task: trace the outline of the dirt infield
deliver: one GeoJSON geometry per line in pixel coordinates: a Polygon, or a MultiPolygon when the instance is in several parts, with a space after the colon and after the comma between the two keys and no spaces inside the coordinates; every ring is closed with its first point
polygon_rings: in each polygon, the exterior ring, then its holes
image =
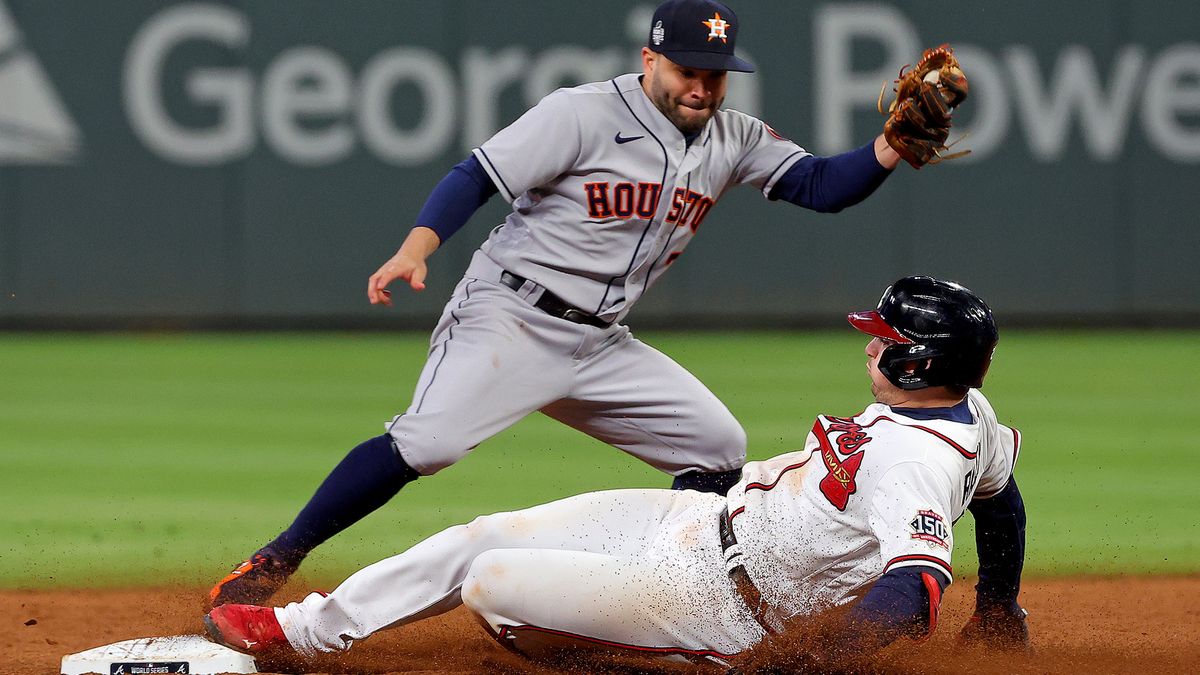
{"type": "MultiPolygon", "coordinates": [[[[895,673],[1175,673],[1196,672],[1200,664],[1200,577],[1129,577],[1038,580],[1026,582],[1021,599],[1031,613],[1029,619],[1035,650],[1032,655],[1007,656],[957,651],[952,638],[971,611],[971,581],[957,581],[948,592],[939,632],[925,645],[904,644],[872,672],[895,673]]],[[[0,591],[0,673],[7,675],[45,675],[57,673],[61,656],[104,644],[139,637],[199,632],[205,592],[195,589],[152,589],[59,591],[0,591]]],[[[383,633],[361,643],[346,656],[307,668],[307,672],[348,673],[436,673],[553,672],[522,662],[495,645],[466,613],[460,610],[437,619],[383,633]]]]}

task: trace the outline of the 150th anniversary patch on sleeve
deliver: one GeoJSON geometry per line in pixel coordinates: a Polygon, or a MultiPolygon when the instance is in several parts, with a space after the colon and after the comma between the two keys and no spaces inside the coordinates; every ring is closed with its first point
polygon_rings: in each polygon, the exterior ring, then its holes
{"type": "Polygon", "coordinates": [[[912,538],[929,542],[949,550],[949,545],[947,541],[949,537],[949,529],[941,515],[931,510],[920,510],[909,524],[912,531],[912,538]]]}

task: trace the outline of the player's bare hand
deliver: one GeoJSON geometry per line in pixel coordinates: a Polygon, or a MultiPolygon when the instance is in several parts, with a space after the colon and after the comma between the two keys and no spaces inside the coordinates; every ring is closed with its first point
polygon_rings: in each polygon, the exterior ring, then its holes
{"type": "Polygon", "coordinates": [[[380,304],[391,307],[391,293],[387,290],[387,286],[398,279],[406,281],[414,291],[424,291],[427,268],[425,261],[440,244],[440,236],[430,228],[418,226],[414,227],[399,250],[369,278],[367,294],[371,304],[380,304]]]}
{"type": "Polygon", "coordinates": [[[367,294],[371,304],[392,305],[391,294],[386,287],[394,281],[401,279],[407,281],[414,291],[424,290],[425,286],[424,282],[427,272],[427,266],[423,260],[407,254],[402,249],[382,266],[369,278],[367,294]]]}

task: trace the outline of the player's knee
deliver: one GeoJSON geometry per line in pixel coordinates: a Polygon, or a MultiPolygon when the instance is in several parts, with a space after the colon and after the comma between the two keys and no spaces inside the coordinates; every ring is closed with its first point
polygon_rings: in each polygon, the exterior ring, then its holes
{"type": "Polygon", "coordinates": [[[460,590],[463,603],[470,610],[481,615],[489,608],[488,604],[489,596],[486,590],[492,581],[491,576],[483,571],[477,564],[478,557],[469,568],[460,590]]]}
{"type": "Polygon", "coordinates": [[[397,448],[407,463],[421,474],[428,476],[454,464],[467,455],[474,446],[473,441],[453,432],[405,433],[394,430],[390,433],[395,440],[397,448]]]}
{"type": "Polygon", "coordinates": [[[492,549],[501,549],[511,547],[514,543],[514,537],[522,537],[527,534],[531,524],[529,519],[520,511],[509,511],[478,516],[466,524],[459,526],[466,545],[482,554],[492,549]]]}
{"type": "Polygon", "coordinates": [[[511,622],[505,611],[507,603],[505,601],[507,586],[505,580],[510,574],[508,564],[502,551],[490,550],[482,553],[474,559],[464,579],[461,589],[462,604],[494,628],[503,623],[511,622]]]}
{"type": "Polygon", "coordinates": [[[485,547],[493,537],[495,526],[495,514],[478,516],[461,527],[462,533],[467,541],[477,547],[485,547]]]}
{"type": "Polygon", "coordinates": [[[709,427],[701,440],[701,447],[706,450],[704,461],[697,468],[707,471],[722,471],[740,468],[745,464],[747,449],[747,436],[745,431],[732,415],[727,413],[727,416],[718,416],[710,422],[709,427]]]}
{"type": "Polygon", "coordinates": [[[747,435],[743,427],[735,422],[734,428],[730,430],[730,437],[728,446],[731,450],[731,455],[737,467],[744,465],[746,460],[748,440],[747,435]]]}

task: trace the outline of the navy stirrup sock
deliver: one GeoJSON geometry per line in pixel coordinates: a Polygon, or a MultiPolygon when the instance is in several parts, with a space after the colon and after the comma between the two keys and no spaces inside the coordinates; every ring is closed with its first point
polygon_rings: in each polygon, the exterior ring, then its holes
{"type": "Polygon", "coordinates": [[[355,447],[332,471],[289,527],[267,546],[281,561],[297,565],[310,551],[389,501],[406,484],[416,479],[420,475],[406,463],[392,443],[392,438],[386,434],[368,440],[355,447]]]}
{"type": "Polygon", "coordinates": [[[740,480],[742,472],[741,468],[723,472],[702,472],[698,470],[693,470],[675,477],[672,486],[673,490],[694,490],[724,495],[740,480]]]}

